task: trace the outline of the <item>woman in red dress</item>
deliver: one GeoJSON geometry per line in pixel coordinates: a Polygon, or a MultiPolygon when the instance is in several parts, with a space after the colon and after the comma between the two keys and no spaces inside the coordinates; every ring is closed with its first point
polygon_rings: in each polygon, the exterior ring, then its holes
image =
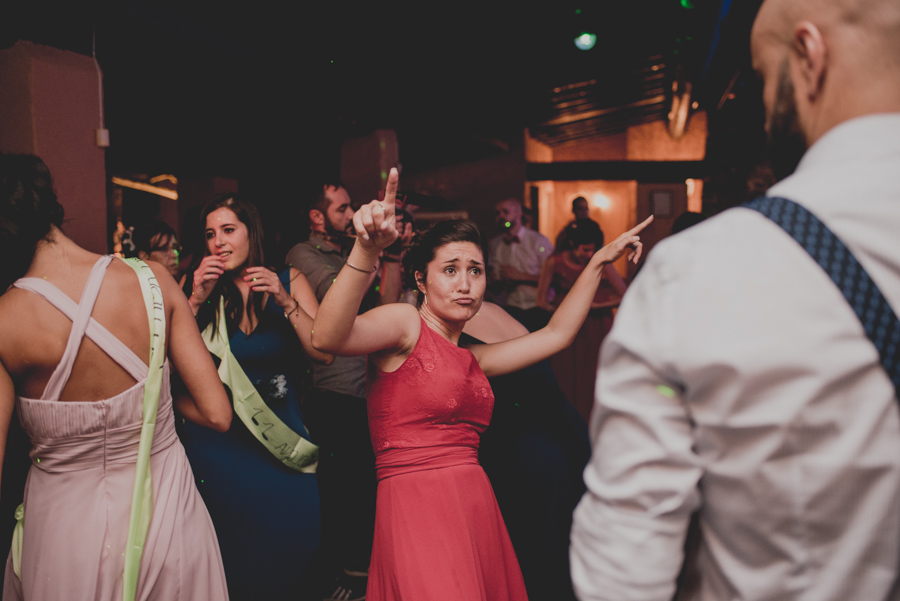
{"type": "Polygon", "coordinates": [[[470,221],[458,220],[437,223],[407,254],[404,262],[420,293],[418,309],[405,303],[385,305],[358,316],[357,311],[380,251],[397,239],[394,202],[398,181],[397,170],[391,170],[384,201],[372,201],[353,216],[357,239],[346,263],[322,303],[313,325],[313,346],[336,355],[368,355],[368,414],[379,480],[377,496],[375,537],[367,591],[367,600],[473,600],[496,601],[527,599],[521,573],[489,482],[477,460],[479,437],[489,423],[494,399],[486,377],[515,371],[546,358],[571,343],[587,314],[604,266],[631,248],[634,261],[640,257],[641,245],[637,234],[651,220],[645,221],[596,254],[546,328],[511,341],[462,348],[457,345],[465,323],[479,312],[485,288],[484,261],[477,228],[470,221]]]}

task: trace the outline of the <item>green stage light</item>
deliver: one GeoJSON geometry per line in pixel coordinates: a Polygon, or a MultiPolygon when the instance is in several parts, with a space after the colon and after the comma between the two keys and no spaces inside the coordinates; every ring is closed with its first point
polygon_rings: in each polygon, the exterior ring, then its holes
{"type": "Polygon", "coordinates": [[[597,40],[597,36],[595,34],[587,32],[583,32],[573,40],[576,47],[580,50],[586,51],[589,50],[595,46],[597,40]]]}

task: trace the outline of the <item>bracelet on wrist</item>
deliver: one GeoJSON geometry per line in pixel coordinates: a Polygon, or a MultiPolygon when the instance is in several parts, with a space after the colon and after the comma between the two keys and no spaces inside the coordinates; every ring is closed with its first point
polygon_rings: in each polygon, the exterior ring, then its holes
{"type": "Polygon", "coordinates": [[[369,270],[362,269],[353,265],[348,261],[346,261],[345,264],[348,267],[359,272],[369,274],[369,273],[373,273],[377,270],[377,265],[372,267],[372,268],[373,269],[369,270]]]}
{"type": "Polygon", "coordinates": [[[300,307],[299,303],[295,298],[294,301],[294,307],[289,311],[284,311],[284,318],[289,319],[291,314],[295,313],[300,307]]]}

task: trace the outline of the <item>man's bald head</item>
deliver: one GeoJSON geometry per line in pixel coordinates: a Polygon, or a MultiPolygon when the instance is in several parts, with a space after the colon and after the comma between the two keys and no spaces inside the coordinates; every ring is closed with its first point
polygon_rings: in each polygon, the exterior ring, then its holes
{"type": "Polygon", "coordinates": [[[514,230],[520,225],[523,212],[522,203],[516,199],[506,199],[495,204],[495,219],[497,223],[509,229],[514,230]]]}
{"type": "Polygon", "coordinates": [[[806,146],[811,144],[833,127],[851,118],[869,114],[900,111],[900,0],[764,0],[753,27],[751,45],[754,68],[764,81],[763,98],[767,114],[767,129],[771,132],[778,105],[783,109],[787,102],[796,114],[796,129],[803,134],[806,146]],[[782,97],[789,91],[791,98],[782,97]]]}

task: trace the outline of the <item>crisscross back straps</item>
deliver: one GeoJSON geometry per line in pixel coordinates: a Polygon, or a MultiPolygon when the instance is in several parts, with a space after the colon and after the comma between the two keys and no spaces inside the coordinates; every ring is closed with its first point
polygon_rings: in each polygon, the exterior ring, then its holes
{"type": "Polygon", "coordinates": [[[107,268],[112,259],[112,256],[102,256],[93,266],[79,302],[78,312],[73,322],[65,351],[58,366],[47,383],[42,399],[47,400],[57,400],[69,378],[83,337],[95,303],[107,268]]]}
{"type": "MultiPolygon", "coordinates": [[[[137,381],[143,381],[147,376],[147,367],[141,359],[127,346],[102,325],[92,317],[88,321],[84,335],[89,338],[112,359],[124,369],[137,381]]],[[[78,304],[67,296],[55,286],[47,281],[39,278],[21,278],[15,282],[14,286],[37,294],[45,299],[67,317],[74,322],[79,310],[78,304]]]]}

